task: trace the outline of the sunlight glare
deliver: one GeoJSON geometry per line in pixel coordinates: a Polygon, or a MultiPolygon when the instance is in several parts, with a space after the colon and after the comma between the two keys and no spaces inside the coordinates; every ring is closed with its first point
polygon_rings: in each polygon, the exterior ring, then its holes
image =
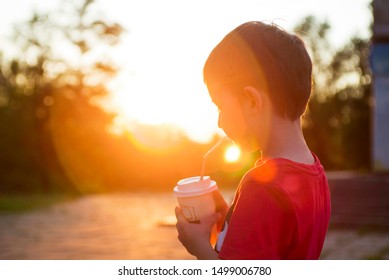
{"type": "Polygon", "coordinates": [[[238,161],[240,157],[241,153],[241,151],[239,147],[235,145],[230,145],[232,146],[227,147],[226,152],[225,150],[224,158],[226,161],[231,163],[234,162],[238,161]]]}

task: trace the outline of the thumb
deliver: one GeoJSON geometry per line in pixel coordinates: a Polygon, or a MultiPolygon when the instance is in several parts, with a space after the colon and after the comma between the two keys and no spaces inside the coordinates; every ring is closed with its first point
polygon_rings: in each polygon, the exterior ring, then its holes
{"type": "Polygon", "coordinates": [[[210,226],[210,227],[212,226],[220,220],[222,216],[221,213],[217,212],[214,213],[208,217],[209,218],[204,219],[204,224],[206,224],[210,226]]]}

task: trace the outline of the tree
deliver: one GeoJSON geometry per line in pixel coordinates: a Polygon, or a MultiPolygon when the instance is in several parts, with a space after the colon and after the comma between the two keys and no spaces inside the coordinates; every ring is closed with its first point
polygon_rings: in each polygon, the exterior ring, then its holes
{"type": "Polygon", "coordinates": [[[88,134],[92,137],[106,133],[105,127],[109,125],[113,117],[95,104],[96,98],[107,94],[106,82],[118,71],[109,60],[102,60],[97,55],[103,46],[112,46],[118,43],[123,30],[120,25],[98,17],[92,11],[94,0],[84,0],[81,4],[64,2],[62,11],[51,13],[34,13],[29,20],[15,27],[14,34],[14,49],[16,54],[12,57],[0,56],[0,129],[1,133],[0,148],[2,155],[0,159],[0,183],[2,191],[56,191],[69,187],[68,177],[61,163],[61,157],[58,153],[55,133],[70,123],[78,123],[76,111],[91,114],[87,117],[95,118],[95,122],[82,123],[82,127],[76,124],[73,128],[73,134],[88,134]],[[53,116],[59,107],[68,112],[66,119],[54,119],[53,116]]]}
{"type": "Polygon", "coordinates": [[[313,95],[309,103],[308,109],[304,117],[303,127],[308,143],[314,152],[318,154],[327,169],[346,170],[365,170],[370,169],[370,151],[371,143],[370,134],[372,96],[371,85],[371,74],[369,66],[369,40],[355,37],[338,50],[331,49],[327,37],[330,27],[327,22],[318,22],[314,17],[306,17],[295,29],[308,45],[314,66],[313,76],[314,82],[313,95]]]}

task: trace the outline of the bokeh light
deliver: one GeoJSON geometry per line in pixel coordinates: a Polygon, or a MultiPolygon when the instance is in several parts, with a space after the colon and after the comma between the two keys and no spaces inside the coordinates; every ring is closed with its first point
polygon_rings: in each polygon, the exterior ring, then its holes
{"type": "Polygon", "coordinates": [[[239,147],[235,145],[232,145],[227,147],[224,154],[224,158],[226,162],[230,162],[230,163],[238,161],[241,155],[241,151],[239,147]]]}

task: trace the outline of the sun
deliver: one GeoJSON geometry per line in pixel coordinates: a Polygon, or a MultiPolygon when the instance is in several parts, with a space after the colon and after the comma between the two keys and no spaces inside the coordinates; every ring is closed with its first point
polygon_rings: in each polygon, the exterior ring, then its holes
{"type": "Polygon", "coordinates": [[[241,151],[239,147],[235,145],[231,145],[230,147],[229,145],[225,151],[224,156],[225,161],[230,163],[238,161],[240,157],[241,153],[241,151]]]}

